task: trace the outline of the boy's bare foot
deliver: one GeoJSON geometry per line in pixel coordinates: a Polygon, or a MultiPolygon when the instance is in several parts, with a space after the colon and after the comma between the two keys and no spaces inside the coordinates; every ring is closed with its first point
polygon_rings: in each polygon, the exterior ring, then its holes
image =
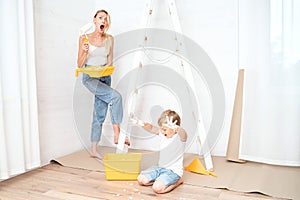
{"type": "Polygon", "coordinates": [[[153,185],[152,188],[155,192],[159,194],[166,193],[171,191],[178,186],[183,183],[183,179],[181,177],[175,184],[169,185],[167,188],[160,180],[156,180],[153,185]]]}
{"type": "Polygon", "coordinates": [[[183,181],[184,183],[183,178],[181,178],[177,181],[176,185],[179,185],[183,183],[183,181]]]}

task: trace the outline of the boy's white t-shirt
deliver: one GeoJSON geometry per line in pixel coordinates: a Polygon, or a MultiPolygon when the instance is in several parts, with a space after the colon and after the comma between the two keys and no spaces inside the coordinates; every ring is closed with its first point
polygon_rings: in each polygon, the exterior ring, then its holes
{"type": "Polygon", "coordinates": [[[175,134],[172,138],[168,138],[163,135],[163,134],[159,133],[160,141],[160,152],[158,166],[170,169],[175,173],[182,177],[183,173],[183,159],[185,148],[185,143],[187,142],[183,142],[178,134],[175,134]]]}

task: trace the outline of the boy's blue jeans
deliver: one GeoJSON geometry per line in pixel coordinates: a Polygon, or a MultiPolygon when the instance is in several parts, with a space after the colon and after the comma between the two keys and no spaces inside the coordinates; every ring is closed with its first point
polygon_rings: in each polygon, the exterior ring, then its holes
{"type": "Polygon", "coordinates": [[[86,88],[95,95],[94,104],[93,118],[91,130],[91,141],[96,142],[100,141],[101,136],[102,132],[102,126],[107,114],[108,105],[110,105],[110,115],[112,124],[121,124],[123,116],[122,97],[119,92],[109,86],[111,86],[111,76],[107,76],[98,78],[91,78],[88,74],[83,74],[83,78],[82,81],[86,88]]]}

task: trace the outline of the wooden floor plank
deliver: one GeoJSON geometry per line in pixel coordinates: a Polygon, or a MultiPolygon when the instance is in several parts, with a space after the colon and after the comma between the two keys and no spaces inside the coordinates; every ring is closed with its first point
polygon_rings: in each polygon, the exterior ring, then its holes
{"type": "Polygon", "coordinates": [[[211,200],[262,200],[277,199],[260,194],[242,193],[234,192],[226,190],[202,187],[186,184],[184,183],[170,193],[160,195],[153,192],[151,186],[149,187],[140,186],[136,181],[107,181],[105,178],[105,173],[73,168],[64,167],[53,163],[48,165],[15,177],[5,181],[0,182],[0,200],[22,200],[26,199],[33,200],[80,200],[111,199],[126,200],[131,199],[150,200],[154,199],[167,200],[196,200],[200,199],[211,200]]]}
{"type": "Polygon", "coordinates": [[[42,195],[54,198],[57,198],[65,200],[99,200],[99,198],[95,198],[81,195],[68,193],[52,190],[50,190],[46,192],[42,195]]]}
{"type": "Polygon", "coordinates": [[[10,187],[0,188],[0,200],[61,200],[63,199],[59,198],[48,197],[39,192],[28,190],[26,191],[10,187]]]}

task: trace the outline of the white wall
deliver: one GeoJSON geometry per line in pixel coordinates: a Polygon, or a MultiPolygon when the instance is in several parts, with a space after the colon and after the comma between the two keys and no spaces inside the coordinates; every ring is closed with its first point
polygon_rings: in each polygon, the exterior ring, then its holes
{"type": "MultiPolygon", "coordinates": [[[[91,21],[96,10],[105,9],[112,15],[112,25],[109,33],[115,35],[139,28],[140,20],[144,6],[144,2],[140,0],[105,0],[101,1],[95,0],[68,0],[64,1],[52,0],[34,0],[37,68],[40,137],[41,141],[41,151],[42,163],[47,163],[53,158],[68,154],[83,148],[74,121],[72,103],[76,79],[74,74],[77,52],[78,29],[86,23],[91,21]]],[[[224,1],[220,0],[207,1],[203,0],[193,0],[188,2],[181,0],[177,0],[178,13],[184,34],[200,45],[207,53],[214,63],[218,70],[224,85],[226,98],[226,119],[219,140],[213,151],[214,155],[225,155],[230,124],[232,107],[238,70],[237,47],[237,0],[224,1]]],[[[171,18],[168,17],[163,1],[158,1],[159,6],[154,7],[155,14],[151,20],[151,27],[172,29],[171,18]]],[[[150,148],[151,144],[142,144],[146,149],[150,148]]],[[[206,128],[210,124],[206,122],[206,128]]]]}

